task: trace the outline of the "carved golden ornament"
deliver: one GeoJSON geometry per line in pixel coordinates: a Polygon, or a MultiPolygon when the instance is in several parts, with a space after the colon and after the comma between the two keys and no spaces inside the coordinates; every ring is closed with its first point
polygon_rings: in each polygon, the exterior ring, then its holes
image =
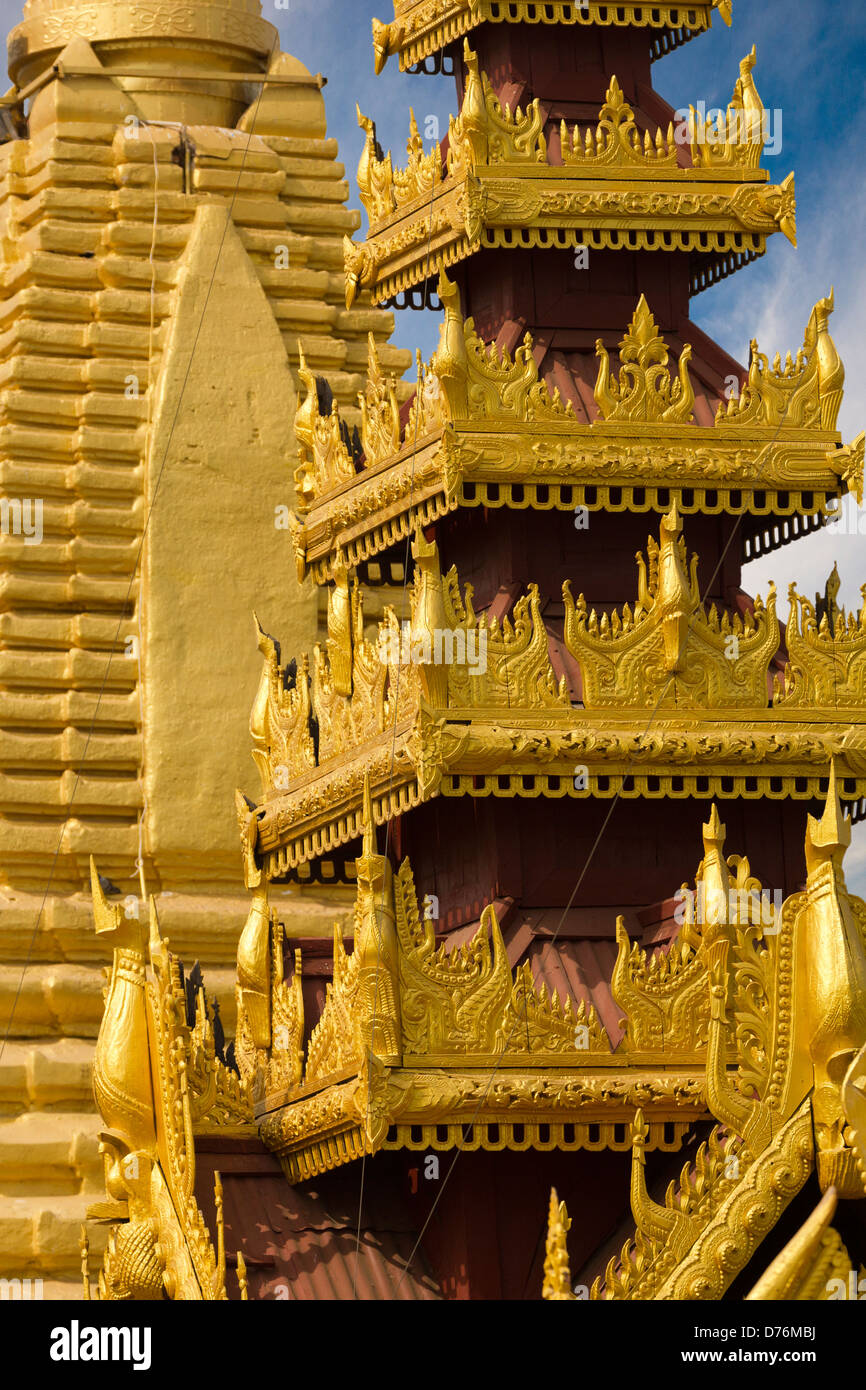
{"type": "Polygon", "coordinates": [[[256,619],[256,628],[259,649],[264,659],[263,669],[250,716],[250,730],[252,738],[252,756],[265,785],[285,784],[315,766],[315,747],[310,726],[311,704],[308,658],[302,656],[293,673],[281,667],[279,644],[264,631],[256,619]],[[270,769],[283,769],[274,779],[270,769]]]}
{"type": "Polygon", "coordinates": [[[121,1223],[112,1229],[99,1278],[99,1295],[102,1300],[181,1299],[225,1299],[225,1258],[221,1212],[221,1190],[217,1176],[217,1252],[194,1195],[195,1167],[193,1125],[248,1125],[253,1115],[247,1093],[238,1078],[217,1059],[214,1032],[203,989],[197,992],[194,1025],[187,1024],[187,999],[181,966],[159,934],[155,905],[151,902],[148,946],[136,915],[107,900],[94,865],[91,861],[94,914],[98,932],[115,936],[114,961],[94,1063],[94,1095],[108,1128],[100,1134],[107,1200],[90,1207],[89,1217],[121,1223]]]}
{"type": "Polygon", "coordinates": [[[413,123],[407,169],[394,171],[390,154],[383,158],[376,143],[374,125],[358,114],[368,133],[357,182],[372,224],[363,248],[344,242],[347,307],[361,288],[370,288],[375,302],[382,302],[427,279],[433,267],[439,272],[483,246],[513,245],[514,228],[519,228],[521,244],[695,251],[749,259],[764,252],[766,236],[780,229],[796,244],[794,176],[778,186],[768,185],[766,171],[759,168],[765,112],[751,78],[752,54],[744,61],[722,135],[692,124],[693,156],[692,167],[680,167],[673,129],[641,137],[616,78],[612,77],[597,126],[584,132],[560,125],[561,164],[548,162],[544,112],[538,98],[513,113],[502,105],[467,41],[464,45],[465,86],[460,114],[450,119],[444,176],[441,145],[425,156],[413,123]]]}
{"type": "Polygon", "coordinates": [[[599,373],[594,390],[594,397],[604,420],[675,423],[691,421],[695,397],[687,367],[692,347],[687,343],[680,354],[677,380],[673,380],[668,366],[668,350],[658,330],[644,295],[642,293],[630,326],[619,347],[620,369],[618,377],[611,374],[609,355],[600,338],[596,342],[596,354],[600,359],[599,373]]]}
{"type": "Polygon", "coordinates": [[[756,340],[751,341],[748,381],[739,396],[730,398],[726,406],[719,404],[716,419],[717,425],[758,425],[794,427],[834,431],[842,399],[845,374],[843,365],[828,329],[829,316],[834,307],[834,293],[832,287],[830,295],[815,304],[805,333],[804,344],[793,361],[789,351],[783,367],[778,352],[770,369],[766,355],[759,352],[756,340]]]}
{"type": "Polygon", "coordinates": [[[691,1248],[654,1295],[655,1301],[720,1299],[735,1277],[746,1265],[764,1236],[774,1227],[785,1208],[805,1183],[812,1169],[813,1153],[811,1119],[808,1099],[799,1108],[758,1158],[744,1169],[743,1175],[702,1230],[691,1248]]]}
{"type": "Polygon", "coordinates": [[[646,27],[653,36],[652,57],[657,57],[711,27],[711,14],[715,9],[728,26],[731,22],[731,0],[693,0],[688,5],[667,0],[660,5],[642,0],[629,0],[623,4],[613,5],[592,0],[577,5],[570,0],[550,0],[542,5],[533,0],[466,0],[394,0],[394,21],[386,24],[375,18],[372,23],[375,73],[381,73],[389,56],[399,54],[400,70],[405,71],[482,24],[507,22],[527,24],[646,27]]]}
{"type": "Polygon", "coordinates": [[[308,395],[297,406],[294,424],[294,431],[298,446],[299,465],[294,472],[297,505],[301,511],[309,507],[314,498],[341,482],[351,481],[355,474],[355,467],[348,440],[348,432],[340,418],[338,406],[334,400],[330,415],[322,417],[319,412],[318,389],[316,379],[307,367],[302,347],[299,342],[299,375],[308,395]]]}
{"type": "Polygon", "coordinates": [[[665,168],[673,172],[677,167],[677,146],[675,141],[673,123],[669,124],[665,135],[659,127],[654,138],[645,130],[642,138],[635,122],[633,109],[626,101],[617,78],[612,76],[596,128],[587,127],[582,137],[578,124],[569,131],[564,119],[560,126],[560,146],[563,165],[579,165],[598,174],[603,168],[633,165],[643,170],[665,168]]]}
{"type": "Polygon", "coordinates": [[[752,72],[756,59],[756,49],[754,45],[751,52],[741,60],[732,98],[722,120],[713,127],[691,107],[689,127],[693,167],[716,173],[735,168],[744,175],[755,175],[759,170],[761,156],[766,139],[764,126],[766,112],[752,77],[752,72]]]}
{"type": "Polygon", "coordinates": [[[773,706],[785,708],[818,707],[830,710],[862,710],[866,702],[866,584],[860,587],[864,602],[858,616],[840,608],[831,622],[825,612],[819,619],[814,605],[792,583],[789,588],[790,609],[785,638],[788,658],[783,675],[775,676],[773,706]]]}
{"type": "Polygon", "coordinates": [[[847,1297],[851,1274],[855,1272],[850,1257],[838,1233],[830,1224],[837,1208],[837,1195],[834,1188],[829,1188],[809,1218],[771,1264],[746,1297],[746,1301],[826,1301],[834,1296],[833,1289],[841,1282],[847,1297]]]}
{"type": "Polygon", "coordinates": [[[553,1301],[573,1301],[575,1297],[572,1291],[567,1248],[567,1234],[571,1226],[565,1202],[560,1202],[555,1188],[551,1188],[544,1268],[543,1299],[553,1301]]]}
{"type": "Polygon", "coordinates": [[[358,397],[361,413],[361,439],[366,466],[371,467],[382,459],[392,457],[401,447],[400,409],[396,393],[396,382],[393,377],[386,379],[380,364],[374,336],[371,332],[368,336],[368,360],[367,381],[365,389],[358,397]]]}
{"type": "Polygon", "coordinates": [[[303,1066],[304,1008],[303,1002],[301,952],[294,951],[292,978],[287,980],[285,930],[275,911],[268,909],[266,888],[259,888],[254,893],[249,917],[238,943],[236,996],[237,1014],[235,1053],[243,1088],[257,1100],[266,1092],[292,1089],[300,1083],[303,1066]],[[251,987],[250,956],[256,961],[255,993],[251,987]]]}
{"type": "Polygon", "coordinates": [[[680,516],[676,503],[660,525],[660,544],[648,538],[648,562],[638,553],[639,589],[634,611],[630,606],[598,616],[581,595],[575,605],[568,580],[564,586],[566,645],[580,663],[584,706],[589,710],[601,707],[634,705],[687,708],[767,707],[767,669],[780,640],[775,612],[775,590],[771,587],[766,608],[758,597],[744,617],[702,605],[697,576],[697,555],[688,563],[680,516]]]}

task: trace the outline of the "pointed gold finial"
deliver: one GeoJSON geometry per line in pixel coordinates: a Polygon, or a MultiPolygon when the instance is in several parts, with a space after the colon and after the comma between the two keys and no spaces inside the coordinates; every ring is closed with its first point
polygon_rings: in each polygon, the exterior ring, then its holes
{"type": "Polygon", "coordinates": [[[723,848],[726,836],[726,827],[721,821],[717,806],[715,801],[712,805],[709,820],[702,827],[705,854],[711,846],[719,851],[723,848]]]}
{"type": "Polygon", "coordinates": [[[94,857],[90,855],[90,869],[95,931],[99,934],[117,931],[124,919],[122,904],[110,902],[103,889],[101,878],[98,872],[94,857]]]}
{"type": "Polygon", "coordinates": [[[237,1256],[237,1276],[241,1300],[248,1301],[248,1284],[246,1263],[242,1252],[238,1249],[237,1256]]]}
{"type": "Polygon", "coordinates": [[[807,869],[810,874],[824,863],[833,862],[840,869],[846,850],[851,842],[851,819],[843,811],[838,791],[835,759],[831,759],[828,789],[824,812],[820,819],[808,815],[805,848],[807,869]]]}
{"type": "Polygon", "coordinates": [[[364,779],[362,813],[363,834],[362,849],[362,858],[369,859],[377,855],[376,831],[369,773],[365,773],[364,779]]]}
{"type": "Polygon", "coordinates": [[[572,1293],[567,1245],[567,1234],[571,1225],[565,1202],[560,1202],[555,1188],[551,1188],[542,1296],[547,1301],[575,1301],[572,1293]]]}

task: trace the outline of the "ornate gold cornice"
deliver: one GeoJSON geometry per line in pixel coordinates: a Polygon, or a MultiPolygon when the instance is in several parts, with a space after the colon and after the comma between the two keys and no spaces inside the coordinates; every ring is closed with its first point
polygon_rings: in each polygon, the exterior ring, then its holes
{"type": "Polygon", "coordinates": [[[647,3],[643,0],[628,0],[623,4],[610,4],[592,0],[577,5],[570,0],[507,0],[420,0],[394,0],[394,21],[386,24],[374,18],[372,26],[375,69],[380,74],[390,55],[397,54],[403,72],[485,23],[555,24],[649,28],[653,38],[652,57],[658,57],[710,28],[714,9],[729,26],[731,22],[731,0],[695,0],[691,3],[647,3]]]}
{"type": "Polygon", "coordinates": [[[666,511],[674,499],[681,511],[764,515],[815,514],[847,489],[861,497],[865,435],[843,449],[836,425],[844,374],[826,324],[833,296],[814,307],[797,360],[769,362],[753,341],[748,381],[737,401],[719,410],[714,427],[697,426],[692,419],[688,344],[683,350],[674,380],[667,365],[668,351],[643,297],[620,346],[618,371],[601,341],[595,394],[601,415],[589,425],[577,421],[570,407],[539,378],[530,334],[512,355],[485,344],[461,313],[456,288],[443,273],[439,283],[445,310],[439,345],[428,364],[420,365],[417,397],[402,435],[395,428],[391,397],[394,387],[370,355],[366,434],[378,444],[362,461],[354,461],[338,411],[320,419],[315,381],[311,378],[296,421],[300,466],[296,471],[300,517],[294,521],[293,540],[299,576],[311,572],[318,583],[332,578],[335,564],[355,565],[379,553],[458,506],[666,511]]]}
{"type": "MultiPolygon", "coordinates": [[[[692,115],[689,133],[692,167],[679,166],[673,128],[642,140],[614,77],[595,130],[560,129],[558,163],[550,158],[539,99],[513,112],[502,106],[467,41],[464,45],[466,84],[460,115],[451,118],[445,157],[440,146],[425,155],[413,120],[406,169],[395,171],[391,154],[381,157],[372,121],[358,113],[367,136],[358,171],[358,189],[371,226],[364,244],[344,240],[347,307],[361,288],[370,290],[375,304],[385,301],[485,246],[538,246],[680,250],[751,258],[764,253],[767,237],[779,229],[796,245],[794,175],[778,186],[768,184],[768,172],[759,168],[764,110],[751,75],[754,51],[743,60],[723,131],[708,133],[692,115]]],[[[704,271],[696,271],[694,292],[704,284],[704,271]]]]}

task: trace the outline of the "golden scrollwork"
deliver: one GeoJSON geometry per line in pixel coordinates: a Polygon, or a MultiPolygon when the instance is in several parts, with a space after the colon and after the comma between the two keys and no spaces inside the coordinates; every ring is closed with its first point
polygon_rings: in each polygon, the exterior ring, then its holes
{"type": "Polygon", "coordinates": [[[759,352],[756,340],[751,341],[748,381],[742,392],[728,400],[727,406],[719,405],[716,420],[717,425],[763,425],[835,430],[842,399],[845,374],[842,362],[828,329],[829,316],[834,309],[834,294],[831,288],[830,295],[818,301],[812,311],[805,333],[803,347],[798,351],[795,361],[788,352],[783,366],[778,352],[770,369],[766,355],[759,352]]]}
{"type": "Polygon", "coordinates": [[[618,376],[611,374],[609,355],[600,338],[596,343],[596,353],[600,360],[599,372],[594,391],[594,397],[604,420],[674,423],[686,423],[692,418],[694,395],[688,370],[692,347],[687,343],[680,354],[677,379],[673,379],[668,368],[668,349],[658,330],[644,295],[642,293],[629,328],[619,347],[620,368],[618,376]]]}
{"type": "Polygon", "coordinates": [[[318,383],[306,365],[303,349],[299,343],[299,375],[307,393],[297,408],[294,423],[294,430],[297,443],[299,464],[294,473],[297,505],[302,511],[308,508],[314,498],[338,483],[351,480],[355,473],[354,460],[350,449],[348,432],[340,417],[336,400],[332,406],[329,414],[320,415],[318,383]]]}
{"type": "Polygon", "coordinates": [[[676,503],[660,525],[660,544],[648,539],[647,561],[638,553],[639,586],[636,604],[598,616],[581,594],[575,604],[569,580],[564,586],[566,644],[580,664],[585,708],[590,710],[605,706],[749,707],[762,710],[768,703],[767,670],[780,641],[775,611],[775,590],[771,588],[766,608],[758,596],[744,616],[702,604],[697,577],[697,556],[689,564],[676,503]]]}
{"type": "Polygon", "coordinates": [[[560,126],[560,145],[563,164],[590,167],[597,173],[604,167],[620,168],[631,165],[641,168],[676,170],[677,164],[677,149],[672,121],[664,135],[659,127],[654,138],[646,130],[642,139],[634,118],[634,112],[626,101],[617,78],[612,76],[595,130],[588,126],[582,138],[579,125],[575,125],[570,133],[564,119],[560,126]]]}
{"type": "Polygon", "coordinates": [[[561,125],[554,143],[560,145],[559,163],[549,161],[544,111],[537,97],[513,113],[500,100],[470,47],[464,40],[465,85],[460,114],[451,117],[443,170],[443,146],[423,155],[417,129],[413,124],[407,169],[394,170],[390,154],[384,158],[375,141],[375,126],[358,115],[368,134],[359,169],[359,189],[372,223],[364,248],[345,242],[347,305],[364,286],[380,303],[473,253],[480,246],[509,245],[518,226],[522,245],[616,247],[761,254],[767,236],[781,229],[796,245],[796,214],[793,175],[777,186],[767,184],[767,172],[759,167],[766,114],[751,77],[754,53],[745,58],[721,131],[691,115],[692,162],[682,166],[673,128],[642,136],[616,78],[612,76],[597,126],[583,131],[561,125]]]}
{"type": "Polygon", "coordinates": [[[840,609],[830,621],[826,612],[818,617],[814,603],[798,592],[793,582],[789,588],[790,611],[786,629],[787,662],[783,674],[775,676],[773,702],[775,707],[796,708],[804,706],[843,709],[862,709],[866,701],[866,584],[860,587],[864,602],[859,615],[840,609]]]}
{"type": "Polygon", "coordinates": [[[690,139],[693,164],[696,169],[717,171],[734,167],[746,174],[754,175],[759,168],[761,155],[766,140],[765,125],[765,110],[751,74],[756,60],[755,46],[741,61],[732,99],[721,119],[713,129],[704,117],[695,113],[695,108],[690,108],[690,139]]]}

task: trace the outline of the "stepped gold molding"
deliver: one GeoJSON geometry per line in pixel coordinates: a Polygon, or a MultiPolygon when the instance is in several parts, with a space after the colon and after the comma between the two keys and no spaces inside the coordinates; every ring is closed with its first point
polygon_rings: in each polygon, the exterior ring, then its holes
{"type": "Polygon", "coordinates": [[[759,595],[743,618],[701,603],[696,554],[688,561],[677,504],[661,521],[659,543],[648,540],[647,560],[638,553],[639,587],[634,611],[629,605],[600,616],[588,608],[582,593],[575,604],[569,580],[564,586],[566,646],[580,663],[584,707],[590,711],[604,707],[763,708],[767,703],[767,671],[780,642],[773,586],[765,609],[759,595]]]}
{"type": "Polygon", "coordinates": [[[753,341],[748,382],[738,399],[719,407],[714,428],[693,424],[688,343],[681,352],[675,381],[668,368],[668,352],[643,295],[620,347],[620,370],[613,370],[608,350],[598,341],[599,368],[595,391],[600,417],[588,425],[577,421],[570,405],[540,379],[529,333],[512,355],[480,340],[472,319],[462,317],[457,289],[442,271],[438,287],[445,311],[437,349],[428,364],[419,364],[418,388],[405,429],[398,434],[389,383],[371,358],[366,396],[368,436],[388,443],[355,460],[337,407],[324,419],[318,415],[316,382],[311,378],[295,424],[299,442],[298,507],[303,520],[294,519],[293,541],[299,577],[311,572],[318,583],[332,579],[337,564],[358,565],[459,506],[668,511],[674,499],[680,510],[764,514],[818,513],[847,489],[862,497],[865,433],[844,449],[835,427],[844,373],[827,326],[833,294],[814,307],[797,360],[769,364],[753,341]]]}
{"type": "Polygon", "coordinates": [[[381,156],[372,122],[358,114],[367,136],[358,174],[359,192],[371,222],[364,244],[344,240],[347,308],[362,288],[370,289],[375,304],[383,302],[485,246],[511,245],[518,228],[521,245],[620,247],[692,251],[752,256],[763,254],[767,237],[779,229],[796,245],[794,175],[778,186],[768,184],[768,172],[759,168],[764,110],[751,74],[754,51],[742,62],[722,141],[691,121],[692,166],[680,167],[672,129],[642,140],[616,78],[612,78],[595,130],[559,129],[560,163],[550,162],[542,108],[537,98],[513,113],[501,104],[476,55],[464,41],[465,91],[460,113],[450,119],[446,156],[439,145],[425,155],[413,120],[407,168],[395,171],[391,155],[381,156]]]}
{"type": "Polygon", "coordinates": [[[104,1300],[214,1300],[225,1299],[225,1263],[219,1178],[216,1193],[218,1223],[216,1252],[194,1194],[195,1170],[194,1129],[215,1125],[245,1128],[253,1116],[247,1094],[238,1077],[217,1059],[213,1024],[203,989],[197,991],[194,1025],[187,1024],[187,995],[181,966],[160,936],[155,905],[151,900],[149,937],[146,943],[144,924],[125,902],[113,903],[107,897],[91,859],[92,892],[96,931],[114,942],[113,960],[94,1061],[94,1097],[107,1128],[100,1135],[107,1199],[89,1208],[90,1218],[113,1223],[99,1281],[99,1297],[104,1300]]]}
{"type": "Polygon", "coordinates": [[[568,0],[482,0],[394,0],[394,20],[388,24],[374,18],[372,23],[375,72],[381,73],[389,56],[399,54],[400,71],[405,71],[485,23],[556,24],[598,26],[647,27],[654,36],[652,54],[655,58],[711,27],[711,16],[716,10],[728,26],[731,22],[731,0],[695,0],[691,3],[650,4],[643,0],[628,0],[623,4],[609,4],[594,0],[578,5],[568,0]]]}

